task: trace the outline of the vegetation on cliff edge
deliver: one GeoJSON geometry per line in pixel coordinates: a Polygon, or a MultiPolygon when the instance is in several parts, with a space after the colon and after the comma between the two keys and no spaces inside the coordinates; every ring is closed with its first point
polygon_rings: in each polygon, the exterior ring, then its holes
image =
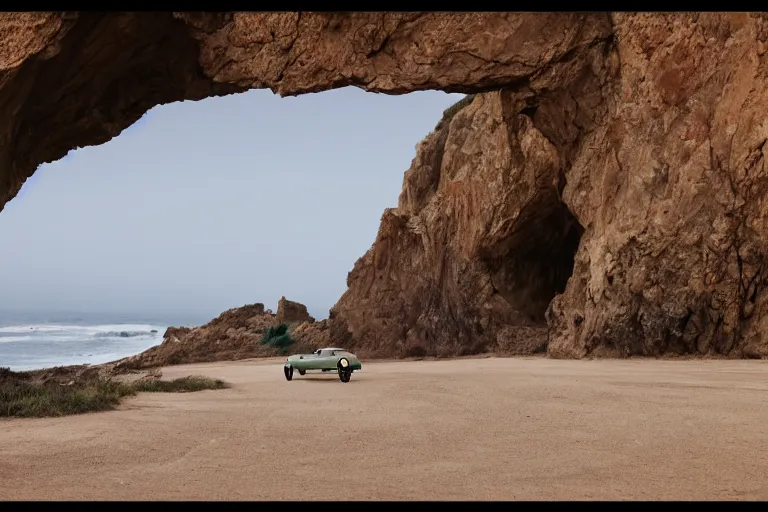
{"type": "Polygon", "coordinates": [[[447,123],[461,110],[471,104],[475,96],[474,94],[469,94],[460,100],[449,107],[444,111],[442,116],[440,120],[435,127],[435,131],[439,130],[447,123]]]}

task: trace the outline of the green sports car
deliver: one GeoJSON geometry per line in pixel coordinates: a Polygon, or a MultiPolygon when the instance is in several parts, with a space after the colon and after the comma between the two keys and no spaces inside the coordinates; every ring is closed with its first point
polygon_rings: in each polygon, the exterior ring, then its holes
{"type": "Polygon", "coordinates": [[[363,369],[361,363],[357,356],[341,348],[321,348],[310,354],[297,354],[288,357],[284,365],[284,372],[286,380],[291,381],[293,377],[294,369],[301,375],[305,375],[307,371],[338,372],[339,378],[342,382],[349,382],[354,371],[363,369]]]}

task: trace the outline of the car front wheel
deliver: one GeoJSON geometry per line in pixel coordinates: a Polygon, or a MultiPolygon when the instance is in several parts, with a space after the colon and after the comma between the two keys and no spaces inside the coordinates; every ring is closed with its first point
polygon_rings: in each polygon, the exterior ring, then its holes
{"type": "Polygon", "coordinates": [[[284,366],[284,371],[285,377],[287,381],[291,381],[293,376],[293,367],[291,366],[284,366]]]}
{"type": "Polygon", "coordinates": [[[349,362],[345,357],[339,360],[337,365],[339,378],[341,382],[345,383],[349,382],[351,378],[352,372],[349,362]]]}

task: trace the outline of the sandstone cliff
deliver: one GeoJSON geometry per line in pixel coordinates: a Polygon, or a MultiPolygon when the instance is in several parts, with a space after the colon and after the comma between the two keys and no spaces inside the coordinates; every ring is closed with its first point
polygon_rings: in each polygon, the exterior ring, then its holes
{"type": "Polygon", "coordinates": [[[416,157],[406,175],[397,208],[385,210],[374,246],[356,263],[347,280],[348,289],[331,311],[329,320],[296,329],[294,336],[310,345],[345,344],[365,356],[448,356],[490,351],[500,353],[537,353],[547,349],[546,309],[556,294],[562,293],[573,269],[573,260],[583,229],[561,200],[564,172],[558,148],[534,126],[525,96],[506,91],[471,96],[449,109],[437,129],[418,145],[416,157]]]}
{"type": "Polygon", "coordinates": [[[768,296],[763,289],[768,233],[764,148],[768,135],[765,48],[768,26],[763,15],[643,15],[615,14],[615,41],[590,54],[557,83],[531,82],[499,92],[480,95],[421,143],[412,166],[406,173],[398,207],[385,212],[373,248],[357,262],[348,279],[348,289],[332,310],[330,320],[299,332],[307,340],[334,337],[366,354],[449,355],[486,350],[521,353],[538,351],[545,344],[553,357],[679,353],[758,357],[768,355],[768,296]]]}
{"type": "Polygon", "coordinates": [[[768,355],[768,296],[765,292],[768,221],[765,145],[768,139],[766,71],[768,16],[761,13],[71,13],[0,13],[0,208],[41,163],[59,158],[73,147],[106,142],[156,104],[268,86],[284,96],[350,85],[394,95],[427,88],[478,94],[423,142],[406,176],[398,207],[385,213],[374,245],[349,274],[348,290],[332,310],[330,320],[297,327],[295,334],[309,340],[329,339],[371,354],[454,354],[486,350],[524,352],[546,349],[555,357],[670,353],[712,353],[754,358],[768,355]]]}

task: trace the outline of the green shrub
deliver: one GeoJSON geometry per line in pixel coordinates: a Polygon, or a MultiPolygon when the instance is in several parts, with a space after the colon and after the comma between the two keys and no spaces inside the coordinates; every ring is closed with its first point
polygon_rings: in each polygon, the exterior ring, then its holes
{"type": "Polygon", "coordinates": [[[261,341],[262,344],[280,349],[280,353],[286,353],[289,346],[290,346],[296,341],[288,333],[288,327],[285,323],[278,326],[270,328],[264,336],[261,341]]]}

